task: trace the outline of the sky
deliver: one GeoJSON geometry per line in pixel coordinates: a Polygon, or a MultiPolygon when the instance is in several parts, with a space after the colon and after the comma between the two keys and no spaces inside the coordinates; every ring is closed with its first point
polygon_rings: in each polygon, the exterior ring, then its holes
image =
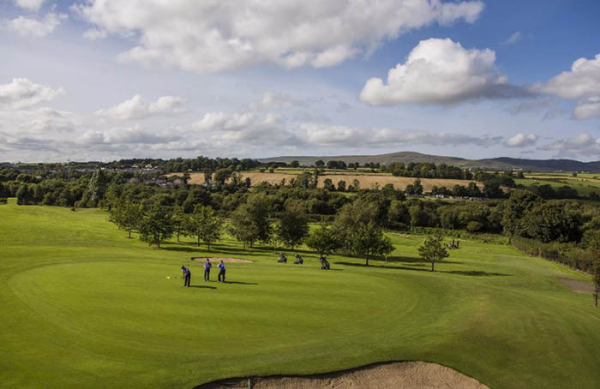
{"type": "Polygon", "coordinates": [[[305,0],[301,2],[282,0],[0,0],[0,161],[21,162],[111,161],[126,158],[227,157],[262,158],[286,155],[355,155],[409,151],[474,159],[506,156],[533,159],[566,158],[587,161],[600,159],[600,2],[596,0],[305,0]]]}

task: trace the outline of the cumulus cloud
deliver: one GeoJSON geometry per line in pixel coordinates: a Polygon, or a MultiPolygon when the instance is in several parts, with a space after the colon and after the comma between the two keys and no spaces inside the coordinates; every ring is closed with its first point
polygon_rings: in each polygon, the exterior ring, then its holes
{"type": "Polygon", "coordinates": [[[119,0],[87,1],[73,6],[74,11],[101,30],[114,34],[123,34],[137,38],[137,45],[121,55],[121,59],[181,68],[188,71],[211,72],[240,68],[259,63],[269,62],[292,68],[302,66],[324,67],[336,65],[361,53],[370,53],[386,39],[393,39],[405,32],[435,23],[446,25],[462,20],[473,24],[484,8],[482,1],[443,2],[439,0],[343,0],[333,1],[311,0],[302,1],[256,0],[245,1],[242,6],[237,0],[202,2],[147,0],[132,0],[125,2],[119,0]]]}
{"type": "Polygon", "coordinates": [[[15,0],[15,4],[20,7],[28,10],[35,11],[39,10],[44,2],[46,1],[44,0],[15,0]]]}
{"type": "Polygon", "coordinates": [[[136,95],[131,98],[121,103],[116,106],[96,111],[95,115],[108,119],[115,120],[130,120],[143,119],[152,116],[164,115],[168,116],[180,114],[186,112],[184,105],[184,99],[172,96],[163,96],[153,102],[147,103],[140,95],[136,95]]]}
{"type": "Polygon", "coordinates": [[[106,130],[87,130],[78,140],[82,143],[88,145],[102,145],[106,144],[115,145],[127,145],[132,144],[139,145],[162,144],[181,139],[177,135],[162,133],[157,133],[153,131],[148,131],[138,124],[130,127],[117,127],[106,130]]]}
{"type": "Polygon", "coordinates": [[[92,28],[87,30],[83,33],[83,38],[92,41],[106,38],[108,33],[104,30],[99,29],[95,28],[92,28]]]}
{"type": "Polygon", "coordinates": [[[587,99],[579,101],[573,111],[574,118],[579,119],[588,119],[598,117],[600,117],[600,96],[595,97],[591,97],[587,99]]]}
{"type": "Polygon", "coordinates": [[[20,110],[0,111],[0,127],[6,134],[39,134],[66,133],[75,131],[81,124],[80,120],[72,112],[60,111],[45,107],[31,110],[20,110]]]}
{"type": "Polygon", "coordinates": [[[41,18],[20,16],[10,20],[4,20],[1,24],[5,29],[9,31],[25,37],[33,37],[40,38],[50,34],[68,17],[63,14],[57,14],[52,12],[41,18]]]}
{"type": "Polygon", "coordinates": [[[14,78],[11,83],[5,84],[0,84],[0,108],[19,109],[33,106],[40,103],[50,101],[65,91],[61,88],[53,89],[52,87],[35,83],[26,78],[14,78]]]}
{"type": "Polygon", "coordinates": [[[250,104],[250,109],[255,110],[276,109],[297,106],[295,107],[299,107],[306,106],[307,102],[300,99],[294,97],[286,93],[277,92],[269,91],[265,91],[261,97],[260,101],[254,102],[250,104]]]}
{"type": "Polygon", "coordinates": [[[532,89],[540,93],[555,95],[562,98],[572,100],[577,100],[577,104],[573,110],[572,114],[575,119],[587,119],[600,117],[600,53],[592,59],[580,58],[573,62],[570,71],[565,71],[554,77],[545,83],[535,85],[532,89]]]}
{"type": "Polygon", "coordinates": [[[279,115],[272,114],[260,115],[250,112],[235,113],[215,112],[209,112],[204,115],[202,119],[193,124],[193,128],[200,131],[202,135],[207,137],[214,142],[232,144],[232,143],[245,142],[260,145],[296,145],[302,143],[297,137],[288,130],[287,125],[279,115]]]}
{"type": "Polygon", "coordinates": [[[543,93],[553,94],[565,99],[581,99],[600,96],[600,53],[593,59],[579,58],[573,63],[570,71],[563,72],[553,78],[544,84],[537,85],[533,88],[543,93]]]}
{"type": "Polygon", "coordinates": [[[494,67],[496,57],[495,52],[489,49],[464,49],[460,43],[454,42],[450,39],[429,39],[420,42],[410,53],[405,63],[400,63],[388,72],[387,83],[380,78],[372,78],[367,81],[360,95],[361,100],[373,105],[391,105],[405,103],[444,104],[455,104],[466,101],[484,98],[491,98],[512,97],[525,94],[520,88],[510,85],[506,77],[499,75],[494,67]]]}
{"type": "Polygon", "coordinates": [[[595,139],[587,133],[582,133],[574,137],[560,140],[543,146],[539,149],[547,151],[556,151],[558,157],[570,157],[591,156],[596,156],[600,155],[600,139],[595,139]]]}
{"type": "Polygon", "coordinates": [[[504,138],[499,136],[493,137],[486,136],[477,137],[464,134],[448,133],[432,133],[425,131],[406,131],[387,128],[375,129],[369,129],[339,125],[304,123],[299,126],[300,133],[307,143],[320,146],[377,147],[393,147],[413,145],[452,146],[475,145],[481,147],[488,147],[500,144],[504,138]]]}
{"type": "Polygon", "coordinates": [[[522,148],[535,145],[538,139],[538,136],[534,134],[517,133],[517,134],[510,138],[505,141],[505,146],[513,148],[522,148]]]}

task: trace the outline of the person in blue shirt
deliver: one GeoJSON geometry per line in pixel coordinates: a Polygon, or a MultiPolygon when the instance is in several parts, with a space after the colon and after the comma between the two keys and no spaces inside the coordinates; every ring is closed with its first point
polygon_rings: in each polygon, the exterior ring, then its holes
{"type": "Polygon", "coordinates": [[[181,287],[188,287],[190,286],[191,276],[191,271],[187,268],[184,266],[181,267],[182,271],[182,276],[184,280],[184,285],[181,287]]]}
{"type": "Polygon", "coordinates": [[[280,257],[278,261],[280,263],[287,263],[287,259],[285,255],[282,253],[280,253],[280,257]]]}
{"type": "Polygon", "coordinates": [[[210,275],[210,270],[212,266],[211,262],[210,262],[209,258],[207,258],[204,264],[204,281],[209,281],[210,275]]]}
{"type": "Polygon", "coordinates": [[[294,264],[303,264],[303,258],[298,254],[296,254],[295,259],[296,257],[296,262],[295,260],[294,264]]]}
{"type": "Polygon", "coordinates": [[[225,278],[226,270],[223,260],[222,259],[218,265],[219,270],[218,277],[218,282],[225,282],[225,278]]]}

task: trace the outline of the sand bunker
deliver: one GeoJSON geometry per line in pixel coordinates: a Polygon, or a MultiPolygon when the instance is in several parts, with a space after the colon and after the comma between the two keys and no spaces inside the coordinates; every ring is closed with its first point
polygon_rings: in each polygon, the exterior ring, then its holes
{"type": "MultiPolygon", "coordinates": [[[[222,258],[208,257],[209,258],[211,262],[215,262],[217,263],[221,261],[225,263],[252,263],[252,261],[250,260],[245,259],[229,258],[222,258]]],[[[205,261],[207,257],[193,257],[192,256],[191,260],[204,262],[205,261]]]]}
{"type": "MultiPolygon", "coordinates": [[[[352,370],[313,376],[299,377],[256,377],[251,379],[251,389],[312,389],[316,388],[343,389],[349,388],[358,389],[425,389],[450,388],[473,389],[489,389],[488,387],[469,377],[447,367],[432,363],[420,362],[396,362],[398,363],[379,364],[352,370]]],[[[230,379],[202,385],[194,389],[202,389],[249,388],[248,379],[230,379]]]]}
{"type": "Polygon", "coordinates": [[[573,290],[579,292],[593,293],[595,290],[594,286],[588,282],[577,280],[562,278],[559,280],[568,286],[573,290]]]}

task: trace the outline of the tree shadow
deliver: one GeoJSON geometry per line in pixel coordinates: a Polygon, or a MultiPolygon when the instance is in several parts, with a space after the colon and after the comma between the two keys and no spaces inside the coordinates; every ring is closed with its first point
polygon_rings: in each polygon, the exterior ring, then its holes
{"type": "MultiPolygon", "coordinates": [[[[423,258],[417,257],[395,256],[387,256],[387,262],[394,263],[409,263],[418,264],[416,263],[425,264],[430,264],[430,262],[422,259],[423,258]]],[[[464,263],[456,261],[448,260],[444,260],[443,263],[450,264],[462,264],[464,263]]],[[[385,262],[385,260],[380,258],[375,258],[370,261],[381,262],[385,262]]]]}
{"type": "Polygon", "coordinates": [[[258,285],[258,283],[241,282],[239,281],[225,281],[224,284],[230,284],[247,285],[258,285]]]}
{"type": "MultiPolygon", "coordinates": [[[[368,268],[385,269],[396,270],[402,270],[426,272],[432,273],[430,267],[419,268],[403,266],[396,266],[374,265],[365,266],[364,264],[345,262],[334,262],[337,264],[347,266],[359,267],[368,268]]],[[[440,273],[461,275],[466,276],[479,277],[488,276],[513,276],[510,274],[489,272],[472,270],[470,271],[449,271],[435,270],[435,273],[440,273]]],[[[450,263],[448,262],[444,262],[445,264],[450,263]]]]}
{"type": "Polygon", "coordinates": [[[207,289],[217,289],[216,287],[212,286],[204,286],[196,285],[192,285],[188,287],[190,287],[190,288],[207,289]]]}
{"type": "Polygon", "coordinates": [[[488,276],[512,276],[511,274],[499,273],[488,272],[482,271],[442,271],[440,272],[451,274],[455,274],[467,276],[473,276],[477,277],[488,276]]]}

